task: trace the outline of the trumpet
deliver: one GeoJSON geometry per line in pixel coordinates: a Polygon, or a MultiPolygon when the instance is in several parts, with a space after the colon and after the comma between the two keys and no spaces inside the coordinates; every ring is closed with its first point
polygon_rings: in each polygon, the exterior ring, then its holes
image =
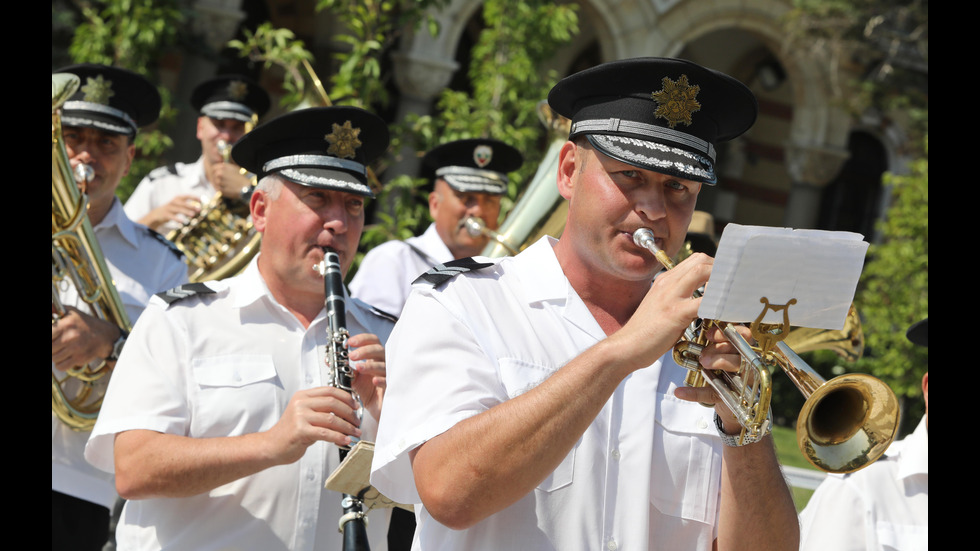
{"type": "Polygon", "coordinates": [[[481,218],[473,216],[469,216],[459,221],[457,225],[456,231],[465,228],[471,237],[487,236],[495,241],[505,248],[511,255],[516,255],[519,251],[513,246],[499,233],[487,227],[485,222],[481,218]]]}
{"type": "MultiPolygon", "coordinates": [[[[766,297],[761,297],[765,307],[749,328],[759,346],[754,346],[738,333],[733,324],[714,320],[694,320],[672,349],[675,362],[689,370],[684,384],[694,387],[709,386],[715,390],[724,404],[735,416],[742,428],[739,441],[764,435],[771,427],[772,373],[777,366],[788,376],[806,400],[798,417],[796,429],[798,445],[802,454],[813,466],[825,472],[844,473],[856,471],[879,459],[897,434],[899,409],[896,395],[883,381],[866,374],[845,374],[827,381],[808,365],[785,342],[791,335],[787,308],[796,302],[794,298],[785,305],[771,305],[766,297]],[[703,369],[699,363],[700,353],[708,343],[704,331],[713,326],[720,328],[726,338],[737,350],[742,359],[739,372],[703,369]],[[761,323],[768,309],[783,310],[783,323],[761,323]]],[[[668,271],[675,265],[662,249],[656,246],[653,231],[642,227],[632,235],[635,244],[650,251],[668,271]]],[[[852,323],[858,319],[852,304],[848,318],[852,323]]],[[[860,338],[848,338],[845,342],[864,343],[860,338]]],[[[841,342],[839,338],[832,336],[830,341],[841,342]]],[[[700,297],[702,293],[696,290],[694,297],[700,297]]]]}

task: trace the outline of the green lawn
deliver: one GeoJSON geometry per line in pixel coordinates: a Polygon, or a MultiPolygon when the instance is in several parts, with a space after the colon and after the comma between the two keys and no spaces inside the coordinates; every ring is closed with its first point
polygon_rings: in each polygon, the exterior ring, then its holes
{"type": "MultiPolygon", "coordinates": [[[[773,428],[772,433],[777,452],[777,457],[781,465],[785,465],[816,470],[805,458],[799,450],[796,440],[796,433],[794,428],[776,426],[773,428]]],[[[798,511],[801,511],[806,504],[814,490],[799,488],[791,488],[798,511]]]]}

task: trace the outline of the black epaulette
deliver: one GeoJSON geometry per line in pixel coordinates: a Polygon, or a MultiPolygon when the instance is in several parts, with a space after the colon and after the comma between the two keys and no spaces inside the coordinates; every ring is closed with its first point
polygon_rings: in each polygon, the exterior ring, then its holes
{"type": "Polygon", "coordinates": [[[367,305],[369,310],[374,314],[380,317],[388,320],[394,323],[398,321],[398,317],[394,315],[379,309],[379,308],[369,305],[367,305]]]}
{"type": "Polygon", "coordinates": [[[179,175],[177,168],[175,163],[169,163],[169,164],[155,168],[148,173],[148,177],[152,180],[170,175],[179,175]]]}
{"type": "Polygon", "coordinates": [[[203,282],[188,283],[161,293],[155,295],[168,304],[171,304],[182,299],[201,294],[212,294],[217,292],[203,282]]]}
{"type": "Polygon", "coordinates": [[[173,252],[182,262],[184,259],[184,253],[177,247],[175,243],[171,241],[161,234],[145,226],[141,226],[155,239],[166,245],[171,252],[173,252]]]}
{"type": "Polygon", "coordinates": [[[466,257],[435,266],[433,267],[413,281],[413,285],[415,284],[426,283],[435,288],[459,274],[481,269],[495,264],[491,262],[477,262],[471,257],[466,257]]]}

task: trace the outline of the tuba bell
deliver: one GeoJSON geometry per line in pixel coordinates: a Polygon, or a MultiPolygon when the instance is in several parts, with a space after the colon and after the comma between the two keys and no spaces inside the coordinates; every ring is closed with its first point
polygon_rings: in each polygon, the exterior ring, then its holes
{"type": "MultiPolygon", "coordinates": [[[[249,186],[244,189],[240,198],[225,197],[218,191],[198,214],[181,227],[170,232],[166,237],[182,251],[189,268],[188,278],[190,282],[197,282],[222,279],[240,273],[260,249],[261,235],[254,229],[250,217],[249,198],[257,182],[253,176],[249,186]]],[[[229,160],[232,145],[221,140],[217,145],[225,162],[229,160]]],[[[245,133],[253,129],[258,119],[254,114],[251,122],[245,124],[245,133]]]]}
{"type": "MultiPolygon", "coordinates": [[[[113,282],[87,213],[87,197],[79,188],[76,178],[81,178],[86,183],[92,175],[73,174],[62,136],[60,107],[74,92],[80,84],[78,77],[71,74],[52,74],[52,319],[55,324],[67,311],[59,296],[71,284],[92,315],[113,323],[128,333],[133,328],[113,282]]],[[[75,431],[89,431],[94,425],[100,408],[111,369],[103,360],[90,365],[76,366],[63,373],[52,371],[52,411],[62,422],[75,431]]]]}

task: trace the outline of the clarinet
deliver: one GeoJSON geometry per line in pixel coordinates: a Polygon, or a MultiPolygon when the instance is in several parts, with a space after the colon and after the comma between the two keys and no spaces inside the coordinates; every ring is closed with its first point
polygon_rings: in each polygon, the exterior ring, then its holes
{"type": "MultiPolygon", "coordinates": [[[[324,246],[324,260],[317,268],[324,277],[325,293],[325,303],[329,327],[326,361],[330,375],[329,385],[349,392],[357,399],[351,380],[352,371],[349,364],[347,342],[349,335],[346,325],[343,279],[338,253],[331,248],[324,246]]],[[[366,530],[367,517],[362,510],[362,496],[343,494],[341,503],[343,514],[339,522],[339,529],[343,534],[343,551],[370,551],[366,530]]],[[[349,451],[349,447],[339,447],[340,460],[343,461],[349,451]]]]}

